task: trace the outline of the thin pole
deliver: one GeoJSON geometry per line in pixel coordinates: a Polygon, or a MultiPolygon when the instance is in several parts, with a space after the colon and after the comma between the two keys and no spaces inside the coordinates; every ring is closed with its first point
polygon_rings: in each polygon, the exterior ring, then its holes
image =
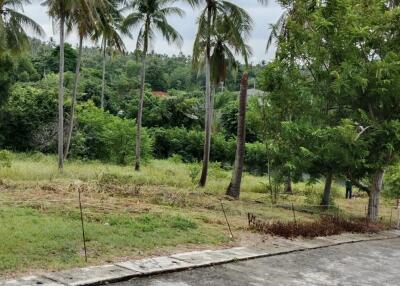
{"type": "Polygon", "coordinates": [[[398,214],[397,225],[397,229],[400,229],[400,208],[396,209],[398,210],[398,214]]]}
{"type": "Polygon", "coordinates": [[[232,233],[230,225],[228,220],[227,217],[224,207],[223,202],[222,204],[222,200],[220,200],[220,205],[221,203],[222,210],[224,214],[225,219],[229,229],[230,234],[232,239],[234,239],[233,233],[232,233]]]}
{"type": "Polygon", "coordinates": [[[81,221],[82,235],[84,247],[85,259],[86,264],[88,262],[87,255],[86,241],[85,236],[84,222],[83,217],[83,213],[81,201],[81,190],[79,186],[78,189],[78,193],[79,203],[80,211],[81,221]]]}
{"type": "Polygon", "coordinates": [[[295,212],[294,205],[292,202],[292,210],[295,224],[297,225],[297,222],[295,212]]]}

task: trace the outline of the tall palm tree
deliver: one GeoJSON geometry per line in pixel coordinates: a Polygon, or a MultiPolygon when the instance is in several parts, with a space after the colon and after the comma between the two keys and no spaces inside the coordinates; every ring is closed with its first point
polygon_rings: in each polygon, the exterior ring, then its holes
{"type": "Polygon", "coordinates": [[[71,117],[68,129],[67,139],[64,154],[64,158],[67,159],[69,152],[71,140],[73,132],[78,87],[80,75],[81,62],[83,50],[83,41],[88,38],[93,38],[101,23],[101,15],[104,14],[109,13],[110,9],[110,3],[106,0],[88,0],[86,1],[79,1],[72,7],[71,16],[69,20],[71,22],[69,26],[69,32],[72,30],[76,30],[79,37],[78,57],[77,58],[76,68],[73,91],[71,109],[71,117]]]}
{"type": "Polygon", "coordinates": [[[246,129],[245,124],[247,103],[248,81],[248,76],[246,72],[242,77],[240,90],[239,109],[238,123],[237,132],[237,146],[234,166],[231,181],[227,189],[226,194],[231,197],[238,199],[240,195],[241,182],[244,165],[245,145],[246,129]]]}
{"type": "Polygon", "coordinates": [[[31,4],[31,0],[0,0],[0,55],[2,51],[8,50],[15,54],[20,52],[29,45],[29,39],[26,30],[30,30],[39,36],[43,36],[44,32],[40,25],[38,24],[30,18],[23,14],[23,5],[31,4]]]}
{"type": "Polygon", "coordinates": [[[61,172],[63,171],[64,163],[64,99],[64,57],[65,35],[65,25],[71,8],[73,4],[74,0],[45,0],[42,4],[42,6],[46,6],[48,10],[48,15],[53,18],[53,20],[59,24],[59,34],[60,38],[59,42],[60,48],[59,71],[59,84],[58,107],[58,167],[61,172]]]}
{"type": "Polygon", "coordinates": [[[106,75],[107,50],[119,50],[117,51],[122,52],[126,51],[124,43],[122,39],[121,34],[125,34],[121,28],[121,24],[123,19],[119,6],[126,2],[123,0],[102,0],[100,5],[97,10],[98,14],[100,20],[97,25],[95,34],[93,35],[92,39],[96,41],[101,41],[102,63],[102,78],[101,101],[101,108],[104,109],[105,107],[105,97],[106,75]]]}
{"type": "Polygon", "coordinates": [[[168,22],[167,17],[177,15],[175,16],[183,17],[184,11],[178,7],[170,6],[176,2],[176,0],[131,0],[127,7],[130,11],[124,22],[125,29],[129,30],[140,26],[136,46],[136,50],[141,52],[141,61],[142,65],[141,70],[141,85],[138,109],[137,120],[135,160],[135,170],[140,171],[141,155],[141,134],[143,106],[145,87],[146,56],[149,48],[150,43],[154,38],[155,32],[159,32],[170,44],[175,43],[179,46],[182,42],[182,37],[168,22]]]}
{"type": "Polygon", "coordinates": [[[205,136],[203,156],[203,166],[199,186],[204,187],[207,179],[210,156],[211,138],[212,112],[213,108],[212,103],[212,80],[218,80],[224,74],[227,60],[232,61],[233,56],[232,49],[234,53],[242,55],[245,60],[247,60],[248,48],[245,43],[245,39],[252,27],[252,20],[246,11],[238,6],[228,1],[220,0],[206,0],[206,6],[201,12],[198,22],[198,30],[193,50],[193,63],[196,68],[204,57],[205,62],[206,86],[205,105],[206,109],[205,124],[205,136]],[[224,54],[223,58],[219,57],[224,54]]]}
{"type": "Polygon", "coordinates": [[[79,84],[81,61],[83,49],[83,43],[84,39],[92,35],[95,28],[95,20],[92,13],[94,6],[95,1],[91,0],[88,2],[83,1],[74,6],[71,12],[71,23],[69,26],[69,33],[72,27],[76,29],[79,39],[78,55],[76,65],[72,98],[71,111],[70,120],[68,130],[67,139],[64,152],[64,159],[67,159],[69,152],[70,144],[74,126],[74,122],[78,84],[79,84]]]}

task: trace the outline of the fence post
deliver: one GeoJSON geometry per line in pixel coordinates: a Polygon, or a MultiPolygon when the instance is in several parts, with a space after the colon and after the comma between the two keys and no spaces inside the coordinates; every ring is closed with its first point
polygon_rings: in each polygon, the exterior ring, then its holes
{"type": "Polygon", "coordinates": [[[292,210],[294,219],[294,223],[297,225],[296,215],[295,214],[295,210],[293,202],[292,203],[292,210]]]}
{"type": "Polygon", "coordinates": [[[228,226],[232,241],[233,239],[234,241],[234,237],[232,232],[231,229],[229,222],[227,218],[227,217],[223,204],[221,199],[220,201],[220,205],[221,203],[222,210],[224,214],[225,219],[228,226]]]}
{"type": "Polygon", "coordinates": [[[85,260],[86,264],[88,262],[87,255],[86,241],[85,236],[84,221],[83,217],[83,213],[81,199],[81,188],[82,187],[78,186],[78,195],[79,203],[80,213],[81,221],[82,235],[84,247],[85,260]]]}
{"type": "Polygon", "coordinates": [[[397,209],[398,211],[397,225],[397,229],[400,229],[400,208],[397,209]]]}

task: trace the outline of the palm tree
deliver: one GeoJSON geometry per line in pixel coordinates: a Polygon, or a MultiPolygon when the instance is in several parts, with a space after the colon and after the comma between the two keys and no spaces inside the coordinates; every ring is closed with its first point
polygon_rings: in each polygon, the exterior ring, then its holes
{"type": "Polygon", "coordinates": [[[89,0],[91,1],[81,1],[74,6],[71,12],[71,18],[69,19],[72,22],[69,26],[69,32],[72,27],[76,28],[79,39],[78,55],[77,59],[72,98],[70,121],[68,129],[67,139],[65,148],[64,153],[64,159],[67,159],[69,152],[70,145],[74,126],[74,122],[75,112],[77,97],[77,91],[79,82],[80,74],[81,61],[83,49],[83,43],[84,39],[89,37],[93,34],[96,27],[96,20],[94,17],[92,12],[96,10],[95,4],[102,2],[100,1],[89,0]]]}
{"type": "Polygon", "coordinates": [[[98,14],[100,20],[97,25],[95,33],[92,38],[93,40],[98,41],[101,39],[102,63],[102,80],[101,103],[101,108],[104,109],[105,107],[105,94],[106,78],[107,48],[111,51],[115,49],[121,52],[126,51],[125,46],[120,34],[124,33],[121,27],[121,23],[123,19],[121,12],[118,8],[120,4],[124,3],[124,0],[102,0],[102,5],[97,8],[98,14]]]}
{"type": "Polygon", "coordinates": [[[206,6],[201,12],[198,22],[198,30],[193,50],[193,62],[195,67],[199,66],[204,56],[205,62],[206,84],[205,109],[206,107],[205,126],[205,136],[203,156],[203,166],[199,186],[204,187],[206,183],[210,158],[211,136],[212,114],[213,107],[212,104],[212,87],[211,89],[212,80],[217,81],[224,76],[227,61],[231,62],[234,57],[231,48],[235,54],[241,54],[246,61],[249,49],[245,44],[245,38],[250,32],[252,25],[252,20],[246,11],[238,6],[230,2],[221,0],[206,0],[206,6]]]}
{"type": "MultiPolygon", "coordinates": [[[[89,0],[85,1],[79,1],[72,8],[69,29],[76,28],[79,38],[78,56],[77,60],[72,99],[71,110],[71,116],[64,154],[64,158],[67,159],[69,152],[72,135],[74,126],[75,110],[76,109],[77,93],[80,75],[81,60],[83,51],[83,43],[84,39],[95,37],[96,31],[98,31],[101,26],[101,18],[107,18],[105,14],[110,13],[112,6],[107,0],[89,0]]],[[[109,20],[106,24],[109,25],[109,20]]],[[[105,68],[103,72],[105,75],[105,68]]]]}
{"type": "Polygon", "coordinates": [[[160,33],[167,41],[169,43],[175,43],[179,45],[182,43],[182,38],[178,32],[168,23],[167,17],[175,15],[183,17],[184,13],[181,8],[169,6],[177,1],[175,0],[131,0],[127,7],[131,12],[126,18],[124,22],[125,29],[129,30],[133,28],[140,27],[136,46],[136,50],[141,52],[141,61],[142,65],[141,70],[141,85],[137,119],[136,142],[136,150],[135,170],[140,171],[141,153],[141,133],[143,106],[145,87],[146,56],[148,51],[151,40],[153,40],[156,31],[160,33]]]}
{"type": "Polygon", "coordinates": [[[9,50],[15,54],[19,53],[25,49],[29,44],[29,39],[26,32],[26,29],[32,31],[39,36],[43,36],[44,32],[40,25],[38,24],[30,18],[23,14],[23,5],[31,4],[31,0],[0,0],[0,55],[4,50],[9,50]]]}
{"type": "Polygon", "coordinates": [[[240,190],[243,170],[244,166],[245,144],[245,126],[246,112],[247,102],[248,80],[248,76],[246,72],[242,77],[241,84],[239,106],[238,126],[237,131],[237,146],[234,167],[231,181],[226,193],[229,196],[238,199],[240,195],[240,190]]]}
{"type": "Polygon", "coordinates": [[[49,16],[53,18],[53,20],[58,22],[59,26],[60,46],[59,75],[59,84],[58,107],[58,166],[60,171],[63,172],[64,162],[64,155],[63,157],[64,149],[64,56],[65,34],[65,24],[74,0],[45,0],[42,4],[42,6],[47,6],[49,16]]]}

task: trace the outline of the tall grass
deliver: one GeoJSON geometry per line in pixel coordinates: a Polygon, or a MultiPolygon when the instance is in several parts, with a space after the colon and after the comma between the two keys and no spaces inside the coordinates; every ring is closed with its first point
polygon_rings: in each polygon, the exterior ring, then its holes
{"type": "MultiPolygon", "coordinates": [[[[79,180],[82,181],[97,181],[109,177],[113,178],[119,183],[127,182],[135,184],[166,186],[190,189],[194,189],[197,183],[197,179],[191,168],[194,164],[186,164],[170,160],[153,160],[144,165],[142,171],[138,172],[134,171],[133,166],[123,166],[95,161],[67,160],[63,173],[60,173],[57,167],[56,157],[51,155],[44,155],[39,153],[29,154],[18,153],[20,154],[12,154],[12,162],[11,167],[0,168],[0,179],[16,182],[53,182],[68,183],[79,180]]],[[[210,169],[210,174],[206,190],[218,193],[223,193],[229,184],[231,172],[219,168],[216,163],[210,169]]],[[[243,192],[262,192],[262,183],[266,180],[261,177],[257,177],[246,173],[243,179],[243,192]]]]}

